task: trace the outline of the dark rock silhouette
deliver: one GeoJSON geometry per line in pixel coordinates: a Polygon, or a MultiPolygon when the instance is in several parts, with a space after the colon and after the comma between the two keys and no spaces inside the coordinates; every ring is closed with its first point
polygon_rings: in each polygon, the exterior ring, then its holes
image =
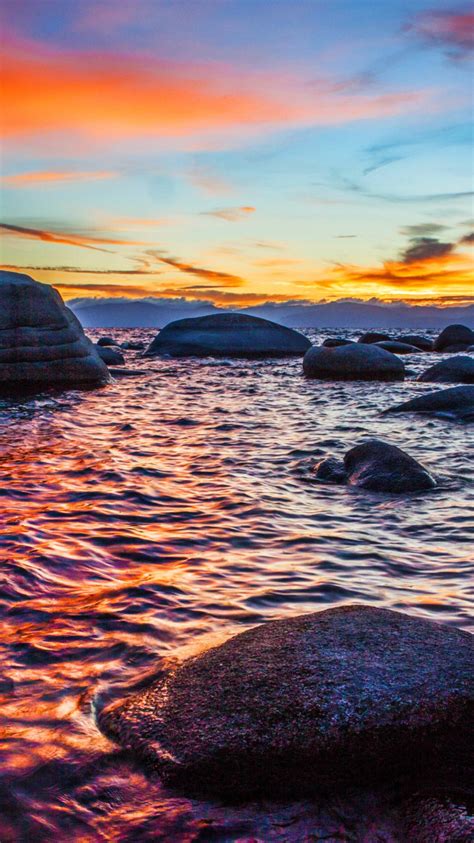
{"type": "Polygon", "coordinates": [[[168,355],[174,357],[196,356],[201,357],[226,357],[248,359],[273,358],[293,356],[303,356],[311,344],[305,336],[294,330],[260,318],[234,313],[227,313],[180,320],[170,323],[161,331],[144,352],[144,356],[168,355]]]}
{"type": "Polygon", "coordinates": [[[343,338],[327,338],[322,342],[322,346],[331,348],[332,347],[337,347],[352,344],[353,341],[343,338]]]}
{"type": "Polygon", "coordinates": [[[125,359],[121,352],[116,349],[111,348],[107,346],[101,346],[97,345],[96,349],[101,359],[108,365],[125,365],[125,359]]]}
{"type": "Polygon", "coordinates": [[[24,274],[2,271],[0,275],[0,390],[29,390],[47,386],[89,387],[107,383],[110,379],[108,371],[92,343],[87,339],[77,318],[65,305],[60,295],[53,287],[38,282],[24,274]]]}
{"type": "Polygon", "coordinates": [[[333,348],[318,346],[311,347],[306,353],[303,360],[303,369],[306,376],[312,378],[338,380],[379,380],[390,381],[403,379],[405,372],[403,364],[398,357],[374,344],[370,345],[355,343],[333,348]]]}
{"type": "Polygon", "coordinates": [[[459,386],[451,388],[422,394],[398,405],[386,409],[383,413],[402,413],[409,412],[435,415],[457,421],[469,422],[474,420],[474,386],[459,386]]]}
{"type": "Polygon", "coordinates": [[[124,350],[129,350],[140,351],[146,349],[146,344],[141,341],[128,341],[128,340],[121,343],[121,348],[124,350]]]}
{"type": "Polygon", "coordinates": [[[446,327],[436,339],[433,344],[434,351],[441,351],[453,353],[464,350],[474,343],[474,332],[469,327],[462,325],[455,324],[446,327]]]}
{"type": "Polygon", "coordinates": [[[116,341],[111,337],[109,336],[105,336],[98,339],[97,344],[98,346],[103,347],[113,346],[117,345],[116,341]]]}
{"type": "Polygon", "coordinates": [[[319,462],[314,471],[316,479],[328,482],[343,483],[371,491],[401,494],[428,490],[436,486],[436,482],[423,466],[399,448],[379,440],[371,440],[351,449],[345,456],[343,462],[331,457],[319,462]]]}
{"type": "Polygon", "coordinates": [[[417,380],[425,382],[456,383],[474,383],[474,358],[465,355],[463,356],[457,356],[442,361],[434,365],[418,376],[417,380]]]}
{"type": "Polygon", "coordinates": [[[364,344],[370,344],[383,341],[390,341],[391,337],[387,334],[373,331],[368,331],[363,334],[358,338],[357,342],[364,344]]]}
{"type": "Polygon", "coordinates": [[[379,347],[391,352],[395,354],[403,355],[408,354],[419,353],[420,349],[412,345],[398,341],[390,340],[388,341],[381,341],[374,344],[379,347]]]}
{"type": "Polygon", "coordinates": [[[443,766],[461,765],[464,776],[473,770],[474,724],[474,638],[466,632],[409,615],[362,605],[350,605],[265,623],[195,657],[189,658],[145,689],[101,711],[98,724],[105,734],[158,770],[166,784],[198,791],[217,792],[233,798],[264,793],[304,793],[314,789],[395,779],[400,773],[443,773],[443,766]]]}
{"type": "Polygon", "coordinates": [[[426,337],[421,336],[412,334],[403,335],[396,338],[397,341],[411,345],[423,351],[431,351],[433,348],[433,340],[426,337]]]}

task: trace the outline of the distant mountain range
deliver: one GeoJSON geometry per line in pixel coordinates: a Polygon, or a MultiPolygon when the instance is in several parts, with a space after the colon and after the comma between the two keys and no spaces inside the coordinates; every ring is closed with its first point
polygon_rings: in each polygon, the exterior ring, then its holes
{"type": "MultiPolygon", "coordinates": [[[[269,319],[289,327],[312,328],[368,328],[375,327],[395,330],[422,329],[440,329],[451,323],[461,323],[474,328],[474,305],[450,307],[393,305],[339,301],[329,303],[311,304],[297,302],[277,303],[268,303],[249,308],[239,309],[240,312],[269,319]]],[[[114,301],[106,300],[78,300],[68,303],[85,328],[134,328],[138,327],[159,328],[176,319],[206,315],[225,311],[208,302],[167,299],[114,301]]]]}

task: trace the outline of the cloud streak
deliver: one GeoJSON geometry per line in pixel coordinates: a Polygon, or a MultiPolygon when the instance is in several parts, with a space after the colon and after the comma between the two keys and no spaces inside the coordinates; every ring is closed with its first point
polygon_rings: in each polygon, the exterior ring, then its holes
{"type": "Polygon", "coordinates": [[[109,179],[118,177],[119,173],[116,171],[55,171],[43,170],[13,174],[1,177],[0,181],[8,187],[16,187],[20,188],[35,187],[40,184],[45,186],[75,182],[93,181],[109,179]]]}
{"type": "Polygon", "coordinates": [[[66,233],[26,227],[5,223],[0,223],[0,234],[27,239],[40,240],[46,242],[74,246],[109,253],[110,249],[102,248],[102,244],[107,245],[147,245],[142,241],[133,241],[116,238],[102,237],[94,237],[82,234],[66,233]]]}
{"type": "Polygon", "coordinates": [[[201,212],[201,215],[215,217],[230,222],[235,222],[240,221],[256,211],[255,206],[239,206],[235,207],[223,208],[209,211],[201,212]]]}

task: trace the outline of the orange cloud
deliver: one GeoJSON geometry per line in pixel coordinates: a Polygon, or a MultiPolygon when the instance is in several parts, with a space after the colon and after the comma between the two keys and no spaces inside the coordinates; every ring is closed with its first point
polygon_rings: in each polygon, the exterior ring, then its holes
{"type": "Polygon", "coordinates": [[[245,218],[248,215],[255,212],[256,208],[253,206],[241,206],[237,207],[234,207],[218,209],[211,211],[201,212],[202,215],[211,216],[231,222],[235,222],[245,218]]]}
{"type": "Polygon", "coordinates": [[[26,227],[3,223],[0,223],[0,232],[5,236],[12,236],[74,246],[105,252],[111,251],[96,244],[124,245],[146,245],[146,243],[139,241],[133,241],[115,238],[93,237],[80,234],[58,232],[26,227]]]}
{"type": "Polygon", "coordinates": [[[205,279],[208,281],[215,281],[224,286],[239,286],[244,283],[243,279],[238,276],[223,272],[210,270],[185,263],[176,259],[164,257],[158,252],[147,252],[158,260],[184,273],[194,275],[205,279]]]}
{"type": "Polygon", "coordinates": [[[108,179],[119,176],[118,172],[112,171],[34,171],[4,176],[0,178],[4,185],[15,187],[26,187],[35,186],[38,184],[51,184],[78,181],[82,182],[84,181],[108,179]]]}
{"type": "Polygon", "coordinates": [[[434,98],[427,91],[403,91],[377,94],[351,90],[322,79],[308,86],[303,79],[292,77],[283,71],[270,74],[244,71],[240,68],[217,64],[199,65],[184,63],[161,62],[148,56],[141,59],[128,55],[74,53],[64,54],[33,45],[28,52],[19,45],[6,51],[2,61],[3,90],[2,123],[4,135],[8,137],[28,136],[54,132],[64,132],[103,141],[123,137],[185,137],[190,144],[189,134],[205,135],[210,132],[237,131],[284,125],[334,124],[398,114],[422,106],[426,109],[430,98],[434,109],[434,98]]]}

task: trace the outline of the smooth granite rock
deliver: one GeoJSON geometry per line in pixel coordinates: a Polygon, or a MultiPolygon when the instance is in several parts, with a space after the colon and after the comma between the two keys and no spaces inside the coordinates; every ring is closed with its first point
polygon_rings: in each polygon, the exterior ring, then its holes
{"type": "Polygon", "coordinates": [[[381,341],[374,344],[377,346],[393,353],[402,355],[407,354],[419,353],[420,349],[412,345],[398,341],[390,340],[388,341],[381,341]]]}
{"type": "Polygon", "coordinates": [[[403,343],[414,346],[422,351],[431,351],[433,348],[433,340],[429,338],[413,334],[398,336],[396,340],[403,343]]]}
{"type": "Polygon", "coordinates": [[[432,366],[427,370],[418,376],[417,380],[425,382],[456,383],[466,383],[470,384],[474,383],[474,358],[467,356],[456,356],[442,361],[432,366]]]}
{"type": "Polygon", "coordinates": [[[364,344],[370,344],[382,341],[391,341],[389,334],[372,331],[368,331],[363,334],[358,338],[357,342],[364,344]]]}
{"type": "Polygon", "coordinates": [[[96,348],[97,352],[102,360],[108,365],[116,366],[117,365],[125,365],[125,359],[123,355],[117,350],[106,346],[101,346],[97,345],[96,348]]]}
{"type": "Polygon", "coordinates": [[[398,405],[386,409],[383,413],[415,413],[436,415],[445,418],[463,422],[474,421],[474,386],[458,386],[451,388],[422,394],[398,405]]]}
{"type": "Polygon", "coordinates": [[[397,356],[374,344],[369,345],[356,343],[332,348],[317,346],[311,347],[306,353],[303,360],[303,369],[306,376],[310,378],[337,380],[381,380],[386,381],[403,380],[405,373],[404,366],[397,356]]]}
{"type": "Polygon", "coordinates": [[[106,384],[110,379],[108,371],[92,343],[87,339],[77,318],[65,305],[59,293],[51,286],[37,282],[27,275],[12,272],[0,271],[0,389],[4,391],[41,388],[47,386],[84,387],[106,384]]]}
{"type": "Polygon", "coordinates": [[[469,327],[458,324],[454,324],[445,328],[435,340],[432,347],[436,351],[452,351],[456,348],[462,351],[471,344],[474,344],[474,332],[469,327]]]}
{"type": "Polygon", "coordinates": [[[111,337],[109,336],[105,336],[100,338],[97,342],[97,345],[103,347],[113,346],[117,345],[116,341],[111,337]]]}
{"type": "Polygon", "coordinates": [[[322,461],[315,466],[314,472],[316,479],[328,482],[343,483],[370,491],[400,494],[428,490],[436,486],[436,481],[422,465],[399,448],[382,441],[373,439],[352,448],[345,456],[343,462],[331,457],[322,461]]]}
{"type": "Polygon", "coordinates": [[[196,356],[201,357],[225,357],[247,359],[254,359],[302,356],[311,345],[310,341],[303,335],[294,330],[260,318],[238,313],[225,313],[199,317],[182,319],[169,323],[156,337],[145,351],[144,356],[168,355],[174,357],[196,356]]]}
{"type": "Polygon", "coordinates": [[[364,605],[349,605],[266,623],[236,636],[221,645],[183,662],[145,689],[105,708],[99,715],[99,725],[104,733],[157,770],[166,784],[195,791],[220,793],[233,798],[258,794],[303,793],[319,788],[395,779],[398,775],[435,769],[441,776],[443,765],[460,767],[463,776],[472,771],[474,739],[474,660],[473,637],[466,632],[409,615],[364,605]]]}
{"type": "Polygon", "coordinates": [[[343,338],[328,338],[323,341],[321,345],[324,347],[337,347],[352,344],[353,341],[343,338]]]}

